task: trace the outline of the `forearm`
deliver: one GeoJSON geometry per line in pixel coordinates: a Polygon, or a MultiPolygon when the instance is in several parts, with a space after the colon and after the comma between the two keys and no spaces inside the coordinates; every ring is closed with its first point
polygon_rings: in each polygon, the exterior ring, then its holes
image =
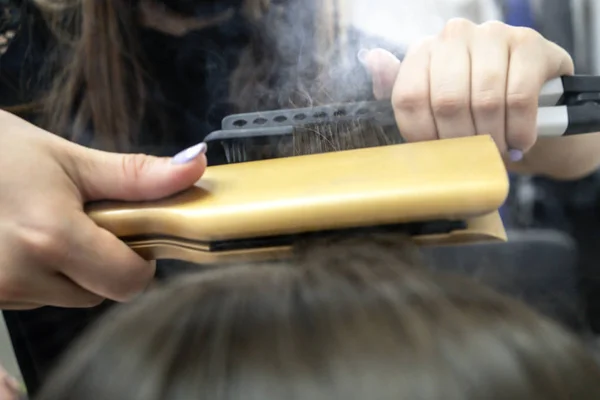
{"type": "Polygon", "coordinates": [[[511,172],[546,176],[562,180],[569,180],[581,178],[591,173],[600,167],[600,133],[582,135],[559,138],[540,138],[534,147],[525,156],[519,163],[507,162],[507,167],[511,172]]]}

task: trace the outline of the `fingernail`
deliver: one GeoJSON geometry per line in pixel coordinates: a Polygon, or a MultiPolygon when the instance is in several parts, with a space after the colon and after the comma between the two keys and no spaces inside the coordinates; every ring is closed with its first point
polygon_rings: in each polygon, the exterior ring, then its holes
{"type": "Polygon", "coordinates": [[[371,50],[366,49],[362,49],[358,52],[357,57],[357,59],[365,66],[367,66],[367,56],[370,51],[371,50]]]}
{"type": "Polygon", "coordinates": [[[509,150],[509,157],[512,162],[517,162],[523,159],[523,152],[519,150],[509,150]]]}
{"type": "Polygon", "coordinates": [[[207,146],[205,142],[198,144],[187,149],[179,153],[172,158],[172,164],[179,165],[185,164],[190,162],[196,159],[202,154],[206,153],[207,149],[207,146]]]}

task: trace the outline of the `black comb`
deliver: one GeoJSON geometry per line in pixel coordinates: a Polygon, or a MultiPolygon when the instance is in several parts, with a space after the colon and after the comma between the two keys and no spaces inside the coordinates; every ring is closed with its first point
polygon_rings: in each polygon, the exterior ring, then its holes
{"type": "Polygon", "coordinates": [[[308,108],[280,110],[230,115],[222,120],[222,130],[213,132],[205,138],[209,149],[208,159],[211,160],[211,149],[224,151],[226,160],[228,164],[303,155],[307,148],[311,148],[311,154],[401,143],[402,139],[396,125],[393,110],[389,101],[372,101],[355,103],[337,104],[308,108]],[[372,132],[368,135],[362,134],[367,130],[372,132]]]}

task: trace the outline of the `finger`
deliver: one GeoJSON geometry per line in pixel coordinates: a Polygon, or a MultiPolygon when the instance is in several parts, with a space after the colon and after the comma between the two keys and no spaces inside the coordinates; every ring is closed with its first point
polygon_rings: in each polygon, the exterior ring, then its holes
{"type": "Polygon", "coordinates": [[[476,134],[488,134],[492,136],[501,152],[505,152],[507,148],[505,134],[505,99],[509,65],[509,49],[505,27],[500,23],[493,22],[481,25],[471,43],[471,107],[476,134]]]}
{"type": "Polygon", "coordinates": [[[397,123],[402,136],[406,140],[410,142],[433,140],[438,138],[430,100],[430,89],[429,74],[431,50],[434,38],[428,38],[409,50],[401,65],[392,94],[392,103],[397,123]]]}
{"type": "Polygon", "coordinates": [[[430,75],[431,89],[431,102],[439,139],[459,137],[475,135],[475,128],[470,108],[471,102],[471,65],[469,48],[466,40],[459,38],[446,38],[437,43],[432,51],[430,75]]]}
{"type": "Polygon", "coordinates": [[[547,59],[546,68],[545,81],[565,75],[573,75],[575,71],[574,61],[570,55],[566,50],[555,43],[544,39],[545,46],[543,48],[547,59]]]}
{"type": "Polygon", "coordinates": [[[391,98],[393,90],[400,68],[400,60],[387,50],[381,49],[375,49],[371,50],[361,50],[358,56],[362,63],[365,65],[372,77],[373,83],[373,93],[375,98],[379,100],[391,98]]]}
{"type": "Polygon", "coordinates": [[[79,251],[71,253],[67,263],[61,266],[61,270],[72,280],[81,287],[99,296],[120,302],[129,300],[145,290],[150,283],[155,273],[155,264],[144,260],[125,244],[109,232],[97,226],[82,213],[77,220],[77,229],[78,233],[75,244],[71,245],[79,251]]]}
{"type": "Polygon", "coordinates": [[[31,310],[43,307],[43,305],[34,303],[20,302],[0,302],[0,310],[10,311],[27,310],[31,310]]]}
{"type": "Polygon", "coordinates": [[[0,306],[4,309],[30,309],[45,306],[65,307],[74,308],[86,308],[95,306],[101,303],[104,299],[83,289],[61,274],[53,273],[50,274],[23,268],[18,270],[18,276],[3,276],[2,283],[0,306]]]}
{"type": "Polygon", "coordinates": [[[30,280],[29,285],[35,287],[35,292],[30,293],[28,297],[34,302],[48,306],[71,308],[88,308],[97,306],[103,302],[104,298],[81,287],[66,277],[60,274],[56,274],[51,276],[41,276],[41,279],[37,282],[30,280]]]}
{"type": "Polygon", "coordinates": [[[507,145],[511,148],[527,152],[534,145],[537,135],[537,113],[539,93],[544,83],[548,80],[555,77],[573,72],[573,64],[567,53],[544,39],[535,31],[523,28],[519,30],[519,34],[514,36],[511,42],[511,57],[509,67],[509,73],[506,98],[507,108],[506,126],[507,134],[507,145]]]}
{"type": "Polygon", "coordinates": [[[185,150],[172,158],[162,158],[149,156],[141,154],[120,154],[98,151],[74,145],[68,147],[68,152],[65,163],[67,172],[81,191],[86,201],[99,200],[125,200],[132,201],[157,199],[168,196],[190,187],[199,180],[204,172],[207,163],[205,155],[206,144],[202,143],[185,150]]]}

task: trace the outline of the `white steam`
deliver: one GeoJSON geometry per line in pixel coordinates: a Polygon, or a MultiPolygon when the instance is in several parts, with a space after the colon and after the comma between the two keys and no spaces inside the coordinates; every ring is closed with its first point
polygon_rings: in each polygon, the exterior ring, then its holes
{"type": "Polygon", "coordinates": [[[370,35],[380,37],[397,46],[406,47],[424,37],[439,33],[449,19],[460,17],[467,18],[477,23],[493,20],[498,20],[502,18],[501,11],[496,0],[346,0],[350,8],[352,24],[358,29],[370,35]]]}

